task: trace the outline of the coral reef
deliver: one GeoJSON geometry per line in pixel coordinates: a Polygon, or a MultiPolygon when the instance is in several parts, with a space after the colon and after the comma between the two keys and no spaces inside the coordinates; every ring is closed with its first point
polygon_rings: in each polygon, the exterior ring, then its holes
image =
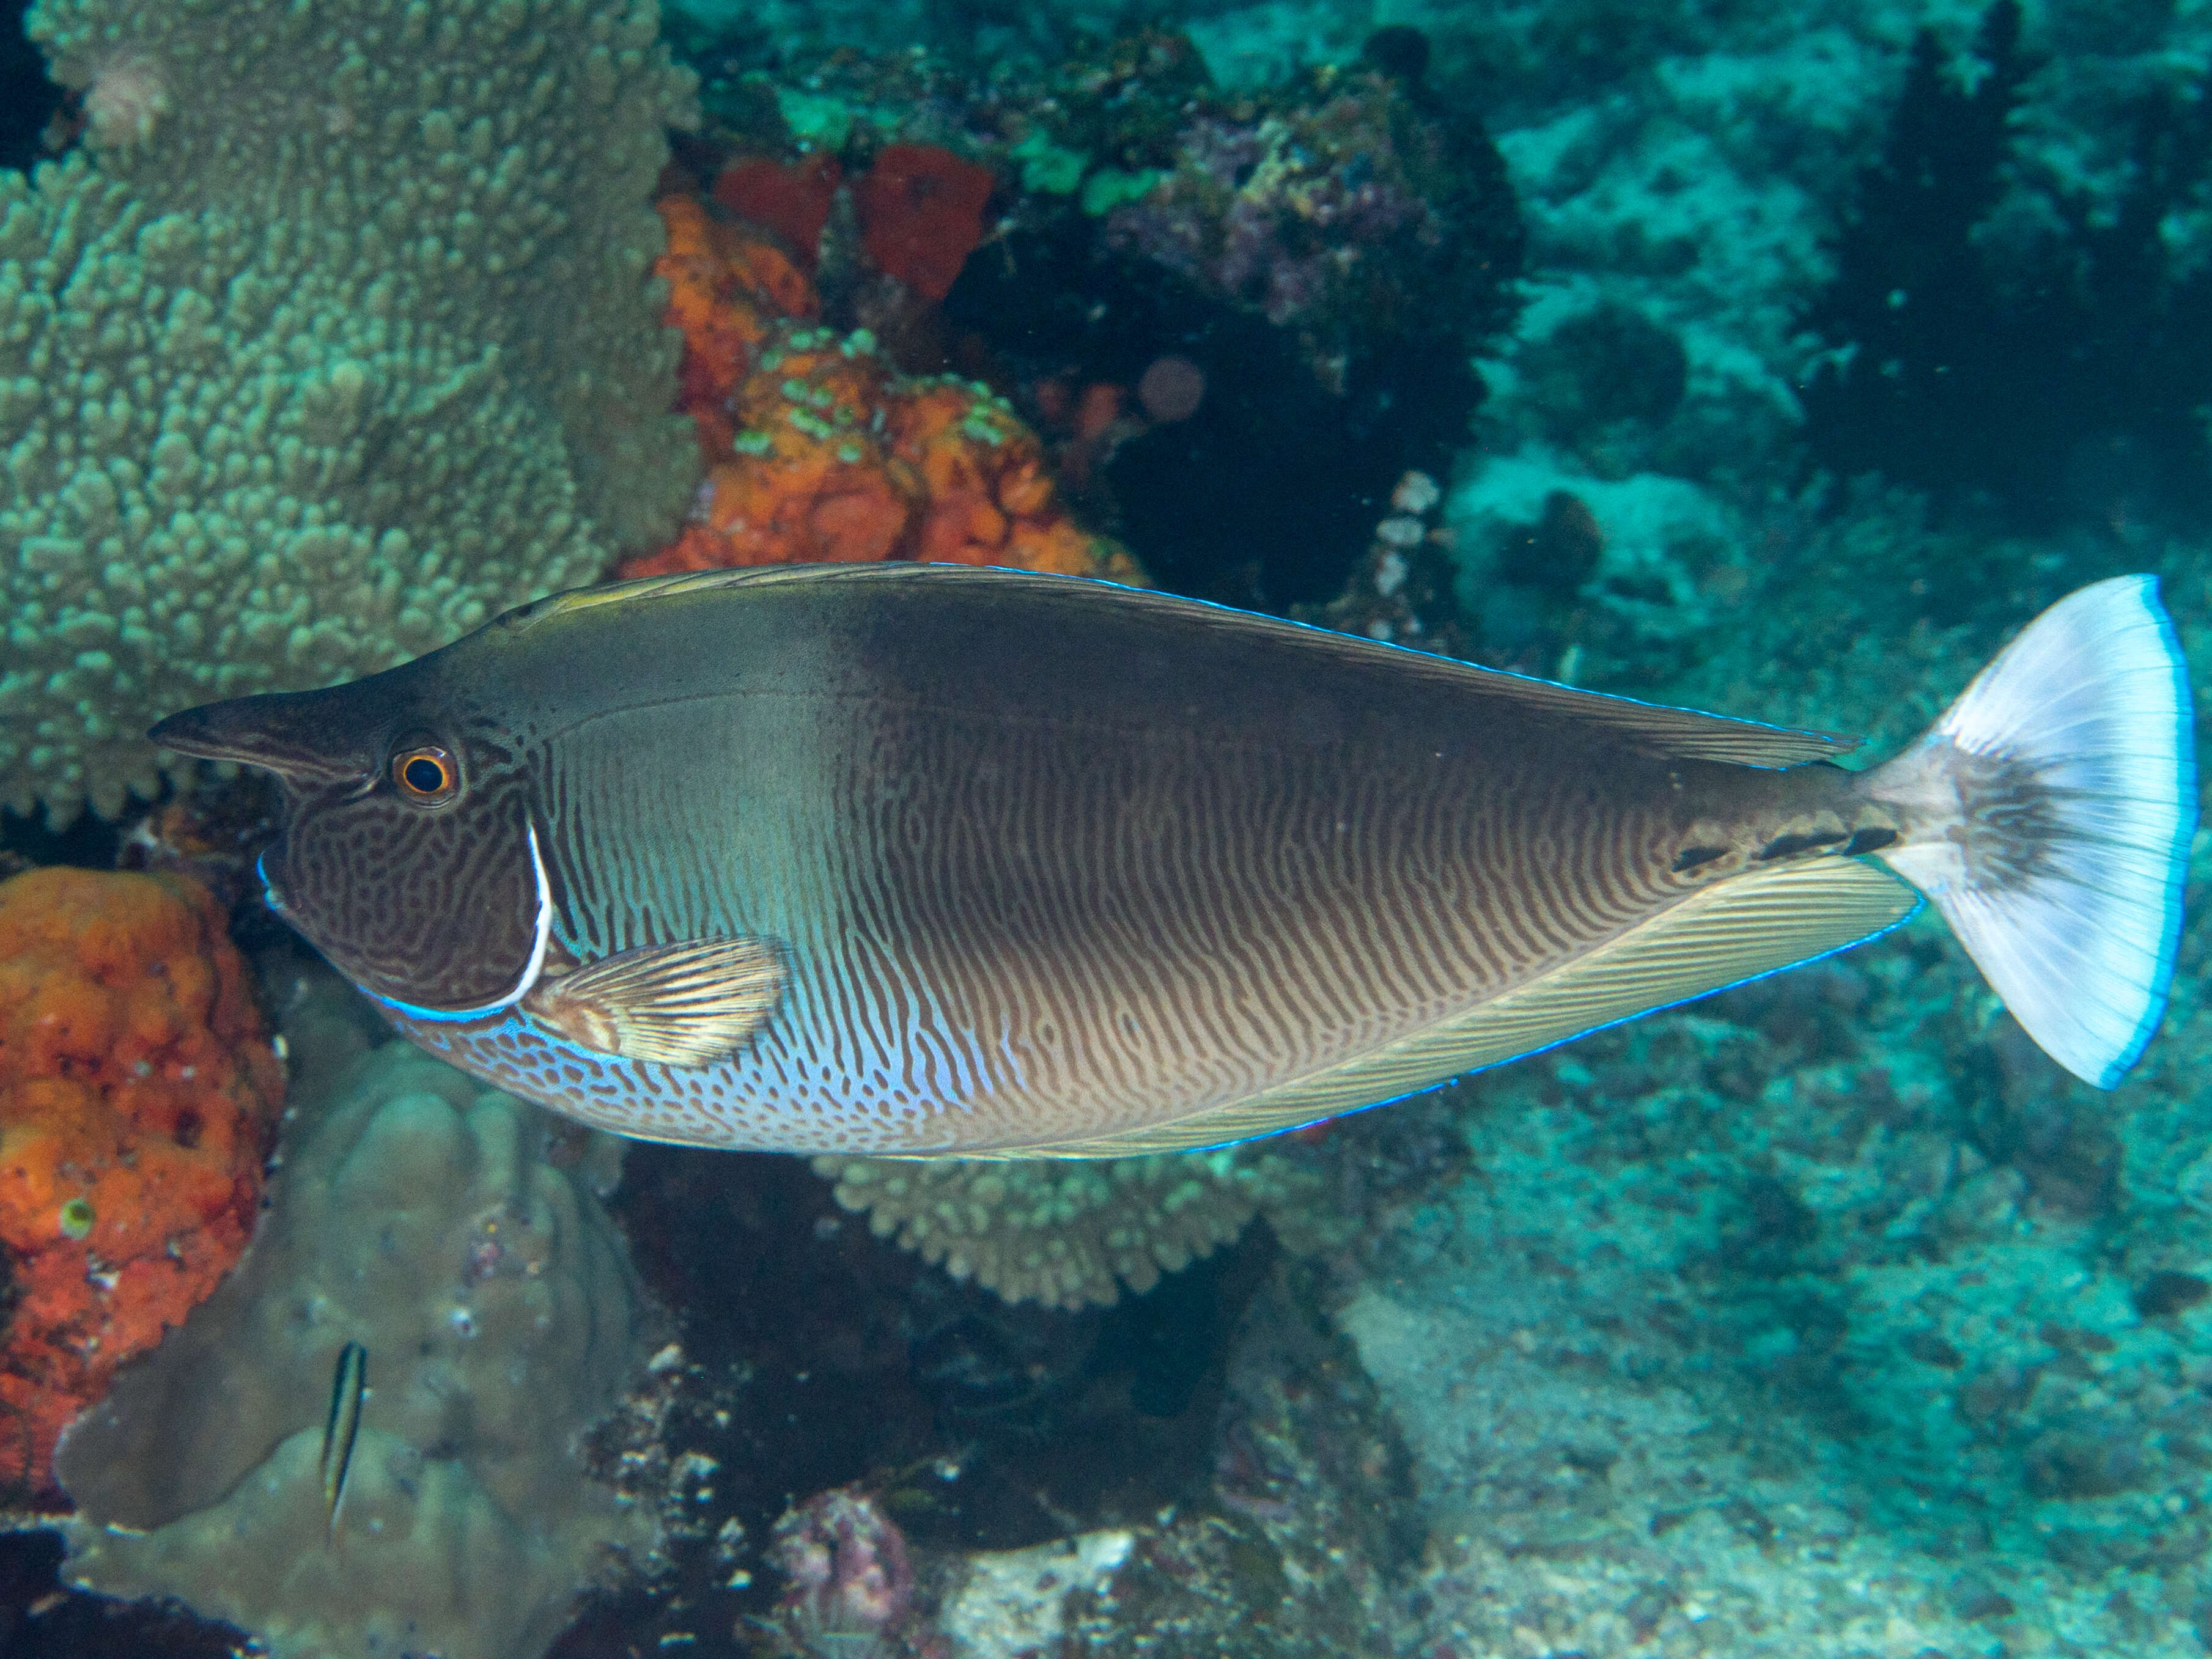
{"type": "Polygon", "coordinates": [[[213,1291],[245,1249],[255,1218],[283,1082],[218,908],[202,888],[183,878],[48,868],[0,881],[0,1273],[7,1300],[0,1322],[0,1488],[17,1503],[52,1491],[50,1460],[60,1429],[104,1394],[117,1367],[153,1345],[213,1291]]]}
{"type": "MultiPolygon", "coordinates": [[[[941,492],[947,546],[1010,513],[993,457],[1033,456],[1084,522],[1141,544],[1171,584],[1644,697],[1906,742],[2016,622],[2071,585],[2122,568],[2157,569],[2199,676],[2212,671],[2211,554],[2194,519],[2159,515],[2187,481],[2204,380],[2201,87],[2212,15],[2060,0],[2026,9],[2011,46],[1981,0],[1936,8],[1641,6],[1610,0],[1418,7],[1358,58],[1363,19],[1304,0],[1229,8],[1053,64],[1079,21],[1067,0],[1009,14],[893,0],[687,0],[715,42],[717,130],[682,152],[704,200],[668,204],[670,313],[689,335],[682,398],[717,477],[685,534],[701,558],[731,557],[735,532],[777,556],[914,544],[941,492]],[[1393,247],[1352,167],[1382,128],[1401,163],[1441,103],[1483,112],[1531,231],[1528,303],[1515,325],[1392,360],[1345,308],[1393,247]],[[957,278],[937,301],[869,246],[865,181],[901,146],[992,172],[988,202],[927,228],[957,278]],[[1182,255],[1143,210],[1157,191],[1193,231],[1182,255]],[[926,441],[894,435],[906,398],[931,399],[926,441]],[[1250,176],[1202,174],[1197,155],[1253,157],[1250,176]],[[1489,387],[1468,447],[1471,349],[1489,387]]],[[[681,1475],[662,1579],[594,1604],[563,1652],[1382,1655],[2200,1656],[2212,1637],[2203,1483],[2212,1428],[2212,1148],[2201,1106],[2212,929],[2187,930],[2170,1019],[2125,1089],[2092,1097],[2045,1066],[1930,927],[1288,1140],[1146,1165],[825,1165],[632,1147],[617,1205],[647,1277],[688,1319],[641,1463],[681,1475]]],[[[291,1368],[269,1435],[191,1524],[296,1528],[270,1557],[362,1576],[422,1495],[460,1504],[467,1458],[384,1419],[410,1340],[471,1357],[445,1328],[374,1338],[361,1466],[336,1544],[325,1544],[313,1447],[344,1299],[225,1349],[327,1344],[291,1368]]],[[[39,1652],[225,1652],[234,1640],[110,1607],[0,1553],[0,1639],[39,1652]]],[[[128,836],[128,855],[235,882],[252,805],[187,793],[128,836]]],[[[149,165],[190,104],[125,55],[81,107],[100,150],[149,165]]],[[[158,1442],[112,1458],[160,1481],[180,1445],[275,1410],[255,1358],[236,1413],[149,1416],[158,1442]]],[[[514,1559],[492,1528],[433,1561],[435,1593],[514,1559]]],[[[10,848],[106,859],[114,845],[10,831],[10,848]]],[[[457,1306],[454,1273],[408,1293],[457,1306]]]]}
{"type": "Polygon", "coordinates": [[[1139,1293],[1236,1238],[1265,1204],[1293,1209],[1313,1196],[1314,1182],[1293,1153],[1255,1147],[1093,1161],[915,1161],[822,1157],[812,1160],[816,1171],[834,1182],[839,1204],[868,1214],[870,1228],[945,1268],[957,1280],[970,1279],[1010,1301],[1067,1308],[1113,1304],[1124,1285],[1139,1293]]]}
{"type": "Polygon", "coordinates": [[[1650,471],[1606,480],[1577,471],[1541,446],[1532,446],[1517,455],[1496,459],[1468,477],[1448,503],[1447,517],[1461,560],[1461,598],[1481,618],[1477,655],[1498,665],[1602,689],[1648,688],[1678,673],[1706,649],[1721,597],[1740,594],[1747,580],[1741,521],[1725,499],[1680,477],[1650,471]]]}
{"type": "Polygon", "coordinates": [[[678,408],[692,419],[702,458],[709,467],[729,458],[737,433],[732,404],[741,383],[758,365],[771,328],[778,321],[811,322],[818,315],[818,301],[810,277],[787,251],[752,231],[746,222],[718,216],[692,196],[671,192],[655,204],[665,225],[668,246],[653,267],[671,290],[666,319],[683,336],[678,408]]]}
{"type": "Polygon", "coordinates": [[[1458,601],[1454,532],[1435,522],[1446,498],[1440,486],[1425,472],[1411,471],[1401,479],[1389,498],[1389,514],[1377,523],[1366,556],[1340,596],[1327,606],[1293,610],[1297,619],[1411,647],[1465,655],[1471,647],[1465,615],[1458,601]]]}
{"type": "Polygon", "coordinates": [[[775,70],[708,75],[708,147],[730,159],[720,198],[779,232],[803,259],[818,257],[823,318],[841,331],[864,326],[909,371],[954,366],[986,381],[1040,432],[1089,521],[1123,540],[1146,570],[1170,588],[1278,609],[1333,599],[1364,546],[1373,504],[1408,467],[1443,473],[1481,390],[1468,358],[1515,314],[1521,220],[1496,150],[1466,107],[1429,89],[1415,50],[1311,71],[1239,99],[1214,91],[1188,38],[1155,28],[1100,44],[1049,68],[1019,57],[980,74],[955,55],[926,52],[798,53],[775,70]]]}
{"type": "Polygon", "coordinates": [[[1160,166],[1116,191],[1128,198],[1103,210],[1104,240],[1192,278],[1212,293],[1307,335],[1318,358],[1358,356],[1389,338],[1484,339],[1510,323],[1516,308],[1502,278],[1518,272],[1520,234],[1502,164],[1477,127],[1439,118],[1420,76],[1370,56],[1352,68],[1321,70],[1304,86],[1295,82],[1253,109],[1208,109],[1176,131],[1160,166]]]}
{"type": "Polygon", "coordinates": [[[1412,1506],[1412,1465],[1399,1431],[1346,1340],[1310,1317],[1313,1282],[1299,1271],[1276,1271],[1240,1316],[1210,1450],[1212,1464],[1203,1492],[1187,1504],[1148,1516],[1107,1584],[1085,1587],[1068,1602],[1064,1652],[1098,1659],[1135,1659],[1176,1642],[1183,1652],[1267,1654],[1285,1659],[1422,1651],[1399,1640],[1401,1623],[1391,1592],[1422,1547],[1423,1525],[1412,1506]]]}
{"type": "MultiPolygon", "coordinates": [[[[1115,544],[1082,531],[1061,503],[1037,439],[988,388],[950,376],[902,375],[866,330],[842,334],[808,324],[818,304],[805,275],[775,243],[681,195],[662,200],[672,245],[659,266],[672,283],[671,317],[684,331],[682,407],[693,416],[709,469],[690,523],[672,545],[622,565],[623,576],[762,563],[916,558],[1136,580],[1137,569],[1115,544]]],[[[757,198],[762,189],[718,193],[757,198]]]]}
{"type": "MultiPolygon", "coordinates": [[[[551,1133],[543,1115],[395,1042],[362,1057],[331,1086],[304,1082],[264,1224],[240,1269],[156,1354],[122,1375],[103,1404],[70,1431],[57,1469],[79,1510],[64,1522],[70,1582],[115,1596],[170,1595],[258,1634],[274,1655],[436,1650],[452,1659],[535,1659],[568,1617],[575,1594],[653,1548],[657,1516],[590,1477],[581,1437],[621,1399],[645,1358],[647,1314],[623,1247],[593,1191],[614,1175],[601,1145],[551,1133]],[[337,1528],[329,1528],[317,1462],[334,1357],[349,1340],[367,1348],[371,1383],[337,1528]]],[[[360,1040],[310,997],[287,1023],[303,1048],[360,1040]]]]}
{"type": "MultiPolygon", "coordinates": [[[[1164,586],[1276,611],[1334,600],[1364,548],[1374,506],[1408,468],[1443,476],[1484,390],[1468,360],[1516,314],[1522,233],[1519,209],[1496,149],[1466,106],[1433,100],[1420,76],[1375,58],[1311,71],[1239,100],[1189,86],[1188,46],[1139,36],[1112,47],[1079,93],[1044,100],[1005,128],[1092,161],[1073,199],[1034,188],[1016,200],[996,240],[973,259],[946,302],[948,319],[986,344],[1031,403],[1054,386],[1135,388],[1164,357],[1188,361],[1203,381],[1203,399],[1179,420],[1139,422],[1092,466],[1098,512],[1164,586]]],[[[1070,443],[1091,441],[1079,421],[1070,443]]]]}
{"type": "Polygon", "coordinates": [[[2160,1498],[2194,1481],[2167,1461],[2196,1415],[2193,1316],[2137,1307],[2164,1262],[2200,1259],[2193,1227],[2175,1231],[2168,1201],[2147,1195],[2141,1221],[2116,1224],[2118,1147],[2083,1097],[2000,1030],[1996,1064],[1972,1061],[1984,997],[1934,939],[1909,935],[1831,965],[1732,993],[1700,1009],[1468,1086],[1467,1137],[1488,1179],[1393,1237],[1369,1284],[1336,1316],[1412,1439],[1425,1503],[1450,1526],[1422,1576],[1425,1639],[1482,1647],[1524,1626],[1590,1654],[1635,1650],[1989,1651],[1992,1638],[2026,1652],[2054,1629],[2089,1650],[2163,1650],[2201,1592],[2191,1506],[2160,1498]],[[2085,1263],[2118,1237],[2140,1241],[2099,1270],[2085,1263]]]}
{"type": "Polygon", "coordinates": [[[665,150],[665,125],[693,121],[692,81],[656,44],[653,6],[482,0],[431,10],[394,0],[344,8],[42,0],[29,26],[92,117],[84,149],[30,178],[0,173],[0,600],[9,616],[9,658],[0,671],[0,805],[66,822],[86,805],[110,817],[171,768],[140,735],[156,717],[210,698],[350,678],[441,644],[507,604],[597,577],[611,557],[672,533],[696,471],[681,423],[666,414],[677,342],[659,327],[647,271],[661,233],[646,203],[665,150]]]}
{"type": "Polygon", "coordinates": [[[1070,1601],[1107,1595],[1136,1540],[1128,1530],[1114,1529],[1092,1532],[1021,1550],[973,1553],[958,1565],[957,1583],[948,1588],[939,1628],[962,1659],[1019,1659],[1022,1655],[1067,1650],[1064,1645],[1070,1601]]]}
{"type": "MultiPolygon", "coordinates": [[[[2202,923],[2185,937],[2174,1011],[2140,1075],[2114,1096],[2090,1097],[2041,1066],[1948,944],[1923,930],[1474,1080],[1448,1096],[1478,1180],[1440,1186],[1372,1230],[1379,1242],[1333,1313],[1413,1446],[1427,1555],[1401,1587],[1400,1651],[1736,1654],[2199,1652],[2212,1626],[2200,1514],[2206,1144],[2191,1072],[2203,1064],[2202,923]]],[[[2062,393],[2103,349],[2077,331],[2026,343],[2012,391],[1985,377],[2007,321],[1962,301],[1972,276],[2001,311],[2054,272],[2019,251],[2064,252],[2044,298],[2064,313],[2085,298],[2080,263],[2179,175],[2114,90],[2193,82],[2203,21],[2136,29],[2080,7],[2034,9],[2030,44],[2070,43],[2063,65],[1909,47],[1917,15],[1797,15],[1788,42],[1745,17],[1697,58],[1668,63],[1636,92],[1536,100],[1500,134],[1531,210],[1538,289],[1519,338],[1484,369],[1496,389],[1452,509],[1484,655],[1657,699],[1871,736],[1877,755],[1911,738],[2017,621],[2074,584],[2118,568],[2158,568],[2198,673],[2212,663],[2203,617],[2206,546],[2192,525],[2164,526],[2118,468],[2088,495],[2078,463],[2039,434],[2108,408],[2062,393]],[[1794,485],[1801,322],[1845,272],[1869,345],[1850,364],[1852,430],[1952,498],[1936,504],[1892,482],[1794,485]],[[2014,468],[2075,525],[2062,533],[1994,535],[1957,487],[2001,489],[2014,468]],[[1907,389],[1948,399],[1948,374],[1983,375],[1933,431],[1884,399],[1907,389]],[[1559,490],[1596,521],[1595,565],[1567,592],[1567,554],[1594,550],[1559,490]],[[2089,238],[2036,206],[2064,198],[2089,210],[2089,238]],[[1959,456],[2020,445],[1973,479],[1959,456]],[[2034,353],[2085,351],[2044,374],[2034,353]]],[[[2142,328],[2134,374],[2160,378],[2201,373],[2202,349],[2162,328],[2157,296],[2100,308],[2105,338],[2142,328]]],[[[2174,282],[2201,257],[2203,219],[2170,200],[2160,233],[2174,282]]],[[[1832,423],[1814,434],[1820,457],[1851,468],[1888,463],[1832,423]]],[[[1937,22],[1946,47],[1968,42],[1978,4],[1937,22]]],[[[2143,398],[2130,412],[2164,420],[2197,398],[2143,398]]]]}

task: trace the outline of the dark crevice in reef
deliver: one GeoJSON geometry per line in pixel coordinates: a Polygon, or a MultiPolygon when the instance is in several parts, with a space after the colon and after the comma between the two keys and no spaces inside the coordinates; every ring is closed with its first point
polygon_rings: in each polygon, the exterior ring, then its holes
{"type": "Polygon", "coordinates": [[[30,0],[0,0],[5,13],[0,13],[0,166],[24,170],[46,153],[43,134],[62,102],[61,90],[47,79],[42,58],[24,33],[24,19],[30,0]]]}

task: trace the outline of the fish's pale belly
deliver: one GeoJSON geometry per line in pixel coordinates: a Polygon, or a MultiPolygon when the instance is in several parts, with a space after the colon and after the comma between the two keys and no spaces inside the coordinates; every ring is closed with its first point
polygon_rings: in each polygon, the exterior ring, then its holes
{"type": "Polygon", "coordinates": [[[921,1015],[904,1032],[847,1021],[850,1010],[818,995],[819,986],[794,984],[772,1035],[763,1032],[744,1053],[706,1066],[679,1066],[629,1060],[584,1048],[514,1010],[483,1021],[454,1024],[394,1018],[404,1034],[431,1052],[504,1087],[605,1130],[637,1138],[726,1147],[793,1152],[882,1152],[975,1146],[969,1116],[975,1103],[1020,1091],[1023,1079],[1004,1049],[988,1054],[985,1045],[921,1015]]]}

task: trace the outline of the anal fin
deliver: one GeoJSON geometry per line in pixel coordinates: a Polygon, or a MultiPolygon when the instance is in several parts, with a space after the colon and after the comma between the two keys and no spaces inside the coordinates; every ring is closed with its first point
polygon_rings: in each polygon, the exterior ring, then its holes
{"type": "Polygon", "coordinates": [[[522,1000],[523,1010],[583,1047],[629,1059],[684,1066],[709,1065],[738,1049],[772,1015],[788,977],[777,948],[763,939],[742,938],[690,941],[631,949],[556,977],[550,970],[522,1000]]]}
{"type": "Polygon", "coordinates": [[[1918,908],[1918,894],[1890,873],[1864,860],[1827,855],[1786,860],[1708,887],[1656,916],[1538,980],[1340,1065],[1182,1120],[1137,1127],[1084,1139],[968,1156],[1017,1157],[1115,1157],[1207,1147],[1273,1133],[1433,1086],[1455,1076],[1545,1048],[1577,1036],[1844,948],[1896,926],[1918,908]]]}

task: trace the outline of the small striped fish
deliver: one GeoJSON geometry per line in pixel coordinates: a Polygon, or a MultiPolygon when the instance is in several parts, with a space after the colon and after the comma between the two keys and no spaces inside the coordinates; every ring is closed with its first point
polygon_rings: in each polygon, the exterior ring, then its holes
{"type": "Polygon", "coordinates": [[[366,1397],[367,1350],[361,1343],[349,1341],[341,1348],[334,1366],[331,1396],[319,1456],[319,1476],[326,1505],[327,1536],[334,1541],[366,1397]]]}
{"type": "Polygon", "coordinates": [[[1155,593],[1016,573],[893,564],[704,573],[556,596],[403,667],[325,691],[235,700],[172,716],[152,734],[173,750],[269,768],[283,784],[284,830],[262,860],[270,902],[426,1048],[502,1086],[608,1130],[653,1139],[769,1150],[923,1155],[1112,1154],[1230,1142],[1364,1106],[1871,937],[1931,896],[2036,1040],[2081,1077],[2109,1086],[2141,1052],[2164,1006],[2195,809],[2188,691],[2173,633],[2146,576],[2086,587],[2037,620],[1908,752],[1863,772],[1830,763],[1847,741],[1586,692],[1155,593]]]}

